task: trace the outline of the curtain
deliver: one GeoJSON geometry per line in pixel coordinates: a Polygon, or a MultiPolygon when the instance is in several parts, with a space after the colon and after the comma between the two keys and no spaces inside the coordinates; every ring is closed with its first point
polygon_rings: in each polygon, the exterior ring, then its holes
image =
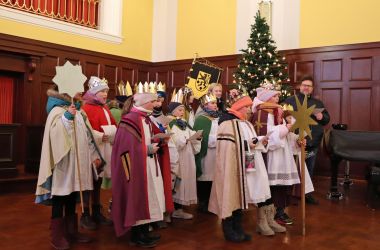
{"type": "Polygon", "coordinates": [[[0,124],[8,124],[13,123],[13,108],[14,88],[14,82],[13,78],[0,76],[0,124]]]}

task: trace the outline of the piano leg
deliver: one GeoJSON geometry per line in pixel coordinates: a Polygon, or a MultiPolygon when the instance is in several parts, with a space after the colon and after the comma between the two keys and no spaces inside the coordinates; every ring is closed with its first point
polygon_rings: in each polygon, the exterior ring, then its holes
{"type": "Polygon", "coordinates": [[[350,163],[347,159],[346,161],[345,172],[344,179],[341,183],[340,181],[340,185],[346,187],[344,188],[349,188],[352,184],[353,186],[353,182],[350,178],[350,163]]]}
{"type": "Polygon", "coordinates": [[[339,156],[332,154],[330,159],[331,171],[331,183],[330,190],[327,194],[327,199],[334,200],[339,200],[343,199],[343,195],[342,193],[338,191],[338,171],[339,163],[340,163],[342,159],[339,156]]]}

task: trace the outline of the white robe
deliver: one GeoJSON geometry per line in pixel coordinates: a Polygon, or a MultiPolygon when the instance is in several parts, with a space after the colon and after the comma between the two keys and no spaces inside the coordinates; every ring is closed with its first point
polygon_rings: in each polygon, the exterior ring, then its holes
{"type": "Polygon", "coordinates": [[[52,184],[53,182],[51,193],[52,196],[56,195],[61,196],[68,195],[73,192],[78,191],[92,190],[93,188],[92,162],[99,157],[95,150],[94,146],[91,142],[91,137],[82,116],[78,112],[73,121],[66,119],[63,114],[58,122],[62,122],[72,143],[71,149],[65,157],[55,165],[52,177],[52,184]],[[81,187],[79,183],[79,177],[76,156],[76,147],[78,150],[81,187]],[[77,147],[75,146],[74,121],[76,126],[76,133],[77,147]]]}
{"type": "MultiPolygon", "coordinates": [[[[197,202],[196,175],[195,154],[199,153],[201,146],[201,141],[198,140],[186,142],[189,137],[196,133],[196,132],[187,127],[184,131],[175,125],[174,124],[170,132],[173,132],[172,140],[175,146],[178,153],[178,175],[181,179],[177,191],[173,196],[173,201],[179,204],[186,205],[196,204],[197,202]]],[[[169,149],[171,152],[172,149],[169,144],[169,149]]]]}
{"type": "MultiPolygon", "coordinates": [[[[163,214],[165,211],[165,200],[162,175],[157,157],[150,158],[152,157],[146,157],[146,167],[148,191],[148,199],[149,207],[150,219],[137,221],[135,225],[139,225],[163,220],[163,214]]],[[[145,144],[148,145],[152,144],[151,139],[152,134],[151,129],[149,125],[145,123],[145,117],[142,121],[144,132],[145,140],[145,144]]]]}
{"type": "MultiPolygon", "coordinates": [[[[290,147],[293,155],[296,155],[298,159],[298,166],[301,166],[301,148],[298,146],[297,141],[297,140],[299,136],[294,133],[290,132],[287,136],[289,144],[292,146],[290,147]]],[[[305,194],[310,193],[314,191],[314,189],[309,173],[305,162],[305,194]]],[[[300,167],[300,176],[302,172],[301,168],[300,167]]]]}
{"type": "MultiPolygon", "coordinates": [[[[271,198],[271,193],[269,185],[268,176],[265,164],[261,153],[266,151],[266,150],[263,144],[259,141],[256,145],[254,150],[255,156],[255,167],[256,171],[252,172],[246,172],[248,192],[248,202],[255,204],[266,201],[267,199],[271,198]]],[[[245,141],[250,141],[258,136],[257,135],[253,127],[249,122],[245,121],[239,121],[239,126],[242,132],[242,136],[245,141]]]]}
{"type": "Polygon", "coordinates": [[[217,140],[218,120],[220,119],[213,119],[212,121],[208,142],[207,154],[206,155],[201,161],[202,174],[199,178],[198,176],[198,181],[213,181],[216,161],[216,144],[217,140]]]}

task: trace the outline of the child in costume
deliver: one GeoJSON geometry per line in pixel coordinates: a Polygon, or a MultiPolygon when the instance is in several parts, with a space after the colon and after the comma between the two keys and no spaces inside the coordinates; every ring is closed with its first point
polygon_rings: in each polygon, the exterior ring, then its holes
{"type": "Polygon", "coordinates": [[[279,92],[275,90],[261,88],[257,88],[257,95],[254,100],[253,109],[253,123],[255,126],[256,131],[259,136],[263,135],[264,136],[269,134],[268,151],[266,159],[266,163],[269,181],[271,188],[271,195],[277,210],[276,213],[276,218],[277,222],[284,225],[293,223],[292,219],[284,211],[288,205],[292,186],[300,183],[297,167],[294,160],[287,137],[292,124],[286,124],[282,116],[282,107],[278,105],[279,97],[279,92]]]}
{"type": "Polygon", "coordinates": [[[52,205],[52,212],[50,228],[51,232],[51,245],[56,249],[69,249],[71,243],[78,242],[90,242],[90,238],[78,232],[78,223],[75,211],[78,195],[78,191],[88,191],[93,189],[92,164],[97,167],[101,166],[101,157],[94,141],[92,137],[91,126],[85,113],[81,111],[79,101],[74,105],[69,95],[61,94],[56,90],[51,89],[46,93],[49,95],[46,109],[48,113],[48,117],[46,122],[43,140],[41,157],[38,180],[36,192],[36,203],[52,205]]]}
{"type": "MultiPolygon", "coordinates": [[[[183,211],[183,205],[197,204],[196,177],[196,168],[194,155],[200,152],[201,144],[201,134],[194,131],[192,129],[184,119],[185,111],[185,107],[182,103],[184,97],[181,88],[176,95],[172,99],[168,106],[169,112],[176,118],[169,124],[170,130],[173,133],[172,140],[178,153],[178,165],[174,166],[178,168],[177,172],[175,192],[173,195],[175,210],[172,214],[172,218],[192,219],[193,215],[183,211]]],[[[168,150],[172,150],[170,146],[168,150]]]]}
{"type": "Polygon", "coordinates": [[[159,140],[154,139],[153,124],[149,116],[152,112],[157,100],[156,87],[152,84],[144,83],[146,84],[139,83],[136,92],[133,97],[134,102],[131,108],[126,109],[127,113],[123,115],[118,127],[115,137],[112,154],[112,189],[113,205],[111,213],[116,234],[119,237],[131,230],[130,244],[145,247],[154,247],[160,239],[160,235],[152,235],[149,231],[149,223],[155,222],[163,220],[163,215],[165,211],[165,197],[163,179],[159,160],[157,158],[157,153],[160,148],[159,144],[159,140]]]}
{"type": "Polygon", "coordinates": [[[201,103],[200,110],[195,120],[194,130],[203,130],[203,135],[200,152],[194,156],[195,158],[197,170],[197,183],[198,205],[198,210],[202,212],[208,212],[208,205],[214,173],[216,159],[216,139],[218,126],[218,122],[220,113],[218,112],[217,99],[213,94],[207,94],[201,97],[201,103]]]}
{"type": "Polygon", "coordinates": [[[87,229],[95,230],[98,224],[105,225],[111,225],[112,221],[104,216],[102,212],[102,207],[100,201],[100,197],[101,185],[104,188],[111,188],[111,165],[110,167],[113,138],[116,131],[116,122],[113,117],[106,104],[109,89],[106,79],[102,80],[95,76],[92,76],[88,83],[89,88],[83,98],[85,102],[83,109],[86,113],[92,126],[95,140],[106,163],[104,167],[104,171],[101,172],[99,176],[94,176],[94,189],[92,193],[92,218],[90,215],[89,203],[90,203],[89,195],[86,193],[86,204],[84,213],[81,219],[81,226],[87,229]]]}

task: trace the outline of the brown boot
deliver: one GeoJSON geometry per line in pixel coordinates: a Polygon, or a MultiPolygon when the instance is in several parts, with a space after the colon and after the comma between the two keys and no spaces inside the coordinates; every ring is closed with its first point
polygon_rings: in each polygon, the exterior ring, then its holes
{"type": "Polygon", "coordinates": [[[276,210],[273,204],[266,206],[264,206],[266,214],[266,216],[268,224],[273,231],[277,233],[282,233],[286,232],[286,228],[280,225],[274,220],[275,214],[275,210],[276,210]]]}
{"type": "Polygon", "coordinates": [[[70,242],[87,243],[92,241],[92,238],[89,237],[84,234],[80,233],[78,230],[78,224],[77,215],[76,214],[69,216],[65,216],[65,226],[67,237],[70,242]]]}
{"type": "Polygon", "coordinates": [[[264,207],[258,207],[257,210],[257,223],[256,232],[257,232],[265,236],[272,236],[275,234],[273,230],[269,227],[266,214],[265,211],[266,206],[262,206],[264,207]]]}
{"type": "Polygon", "coordinates": [[[51,223],[50,227],[51,233],[51,244],[53,247],[53,248],[61,250],[67,249],[71,248],[70,247],[69,243],[65,237],[64,230],[64,222],[63,218],[53,218],[55,219],[51,219],[51,223]]]}

